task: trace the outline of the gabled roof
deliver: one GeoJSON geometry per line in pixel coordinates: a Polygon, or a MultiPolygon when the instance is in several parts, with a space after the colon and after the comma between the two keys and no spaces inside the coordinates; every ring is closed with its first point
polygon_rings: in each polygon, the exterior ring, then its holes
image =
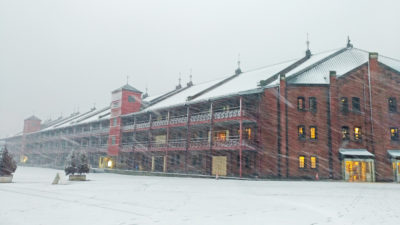
{"type": "MultiPolygon", "coordinates": [[[[369,52],[358,48],[347,47],[333,52],[328,52],[317,57],[312,56],[311,59],[315,59],[307,61],[301,65],[297,68],[287,74],[287,82],[290,84],[329,84],[329,71],[336,71],[337,77],[343,76],[352,70],[361,66],[368,63],[369,59],[369,52]]],[[[378,62],[388,66],[396,71],[400,72],[400,61],[398,60],[383,56],[379,55],[378,58],[378,62]]]]}
{"type": "Polygon", "coordinates": [[[400,60],[394,59],[389,57],[383,56],[379,55],[381,56],[378,56],[378,62],[382,63],[391,68],[397,71],[398,72],[400,72],[400,60]]]}
{"type": "Polygon", "coordinates": [[[125,90],[131,91],[133,92],[142,93],[142,92],[128,84],[125,84],[125,85],[113,91],[113,93],[118,91],[125,90]]]}

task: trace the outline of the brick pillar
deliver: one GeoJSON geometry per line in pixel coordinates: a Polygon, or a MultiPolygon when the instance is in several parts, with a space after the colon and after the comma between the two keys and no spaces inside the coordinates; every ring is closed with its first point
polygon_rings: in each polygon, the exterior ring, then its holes
{"type": "Polygon", "coordinates": [[[328,100],[328,140],[329,154],[328,152],[329,160],[329,177],[333,179],[340,179],[341,173],[341,166],[339,158],[339,150],[341,139],[341,128],[338,122],[339,107],[338,90],[336,75],[336,71],[330,71],[329,74],[330,80],[328,100]]]}
{"type": "Polygon", "coordinates": [[[280,130],[279,134],[280,140],[280,149],[278,153],[278,176],[281,177],[289,177],[289,156],[288,147],[287,126],[288,126],[287,121],[287,109],[287,97],[286,82],[285,75],[281,73],[280,78],[280,87],[279,91],[280,103],[280,122],[279,120],[280,126],[280,130]]]}
{"type": "Polygon", "coordinates": [[[365,139],[368,152],[369,151],[374,154],[375,154],[374,142],[374,134],[373,115],[372,110],[371,108],[373,103],[372,90],[372,77],[376,77],[376,74],[378,70],[378,53],[369,53],[368,71],[364,75],[364,83],[366,88],[365,97],[366,98],[365,105],[365,139]]]}

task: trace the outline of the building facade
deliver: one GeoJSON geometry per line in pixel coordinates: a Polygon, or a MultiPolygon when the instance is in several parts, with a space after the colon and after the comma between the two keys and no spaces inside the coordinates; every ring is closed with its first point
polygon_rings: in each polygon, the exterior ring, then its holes
{"type": "Polygon", "coordinates": [[[128,84],[112,92],[112,100],[110,106],[100,109],[93,109],[84,113],[75,113],[67,117],[41,123],[37,117],[31,117],[25,120],[24,132],[6,140],[9,150],[21,159],[21,163],[62,166],[70,150],[77,149],[87,152],[93,167],[113,168],[146,171],[244,177],[324,179],[341,179],[349,181],[400,181],[400,141],[399,137],[400,115],[396,102],[400,97],[400,61],[356,48],[349,44],[344,48],[313,55],[308,49],[305,56],[299,59],[244,72],[238,68],[233,75],[195,85],[191,81],[184,87],[179,84],[174,90],[157,96],[148,96],[128,84]]]}

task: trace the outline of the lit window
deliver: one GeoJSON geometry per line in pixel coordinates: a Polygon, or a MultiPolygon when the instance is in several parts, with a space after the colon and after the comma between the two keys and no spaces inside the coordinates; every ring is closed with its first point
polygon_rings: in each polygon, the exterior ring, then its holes
{"type": "Polygon", "coordinates": [[[305,108],[305,102],[304,97],[298,97],[297,102],[297,106],[299,111],[303,111],[305,108]]]}
{"type": "Polygon", "coordinates": [[[317,128],[313,126],[311,126],[310,129],[310,139],[317,139],[317,128]]]}
{"type": "Polygon", "coordinates": [[[310,97],[309,100],[309,107],[311,112],[316,112],[317,110],[317,101],[315,97],[310,97]]]}
{"type": "Polygon", "coordinates": [[[247,135],[247,139],[250,140],[251,138],[251,128],[246,128],[245,131],[247,135]]]}
{"type": "Polygon", "coordinates": [[[395,141],[399,140],[399,135],[398,128],[390,128],[391,138],[391,140],[397,140],[395,141]]]}
{"type": "Polygon", "coordinates": [[[352,108],[353,112],[359,112],[361,111],[360,102],[360,98],[356,97],[352,97],[352,108]]]}
{"type": "Polygon", "coordinates": [[[348,102],[347,97],[342,97],[340,103],[341,105],[340,106],[341,112],[346,113],[348,112],[348,102]]]}
{"type": "Polygon", "coordinates": [[[220,141],[226,141],[226,137],[227,137],[226,131],[220,131],[222,132],[217,132],[216,135],[217,140],[220,141]]]}
{"type": "Polygon", "coordinates": [[[360,140],[362,139],[362,135],[361,128],[359,127],[355,127],[354,130],[354,139],[356,140],[360,140]]]}
{"type": "Polygon", "coordinates": [[[317,165],[317,158],[315,156],[311,156],[310,161],[311,161],[311,165],[310,165],[312,169],[316,169],[317,165]]]}
{"type": "Polygon", "coordinates": [[[347,126],[343,126],[342,129],[342,140],[349,140],[350,138],[349,128],[347,126]]]}
{"type": "Polygon", "coordinates": [[[388,100],[389,108],[389,112],[397,112],[397,107],[396,98],[390,97],[388,100]]]}
{"type": "Polygon", "coordinates": [[[305,157],[303,156],[299,156],[299,168],[305,168],[305,157]]]}
{"type": "Polygon", "coordinates": [[[306,134],[305,133],[305,127],[303,125],[299,125],[301,126],[298,126],[298,137],[301,139],[305,139],[306,134]]]}

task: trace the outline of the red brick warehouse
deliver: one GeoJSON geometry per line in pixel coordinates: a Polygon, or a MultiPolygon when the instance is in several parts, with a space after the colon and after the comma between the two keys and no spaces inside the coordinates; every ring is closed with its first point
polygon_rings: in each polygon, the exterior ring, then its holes
{"type": "Polygon", "coordinates": [[[93,167],[179,173],[245,177],[325,179],[342,179],[348,181],[400,181],[400,142],[399,137],[400,115],[396,105],[400,95],[400,61],[356,48],[349,43],[345,48],[314,54],[309,49],[303,58],[243,72],[238,68],[233,75],[198,84],[189,83],[183,87],[180,83],[174,90],[157,96],[148,96],[128,84],[112,92],[112,100],[110,106],[81,113],[74,113],[69,116],[41,123],[40,119],[33,117],[26,119],[24,130],[21,134],[5,139],[10,151],[21,158],[21,163],[32,165],[62,166],[67,155],[75,148],[87,152],[93,167]]]}

